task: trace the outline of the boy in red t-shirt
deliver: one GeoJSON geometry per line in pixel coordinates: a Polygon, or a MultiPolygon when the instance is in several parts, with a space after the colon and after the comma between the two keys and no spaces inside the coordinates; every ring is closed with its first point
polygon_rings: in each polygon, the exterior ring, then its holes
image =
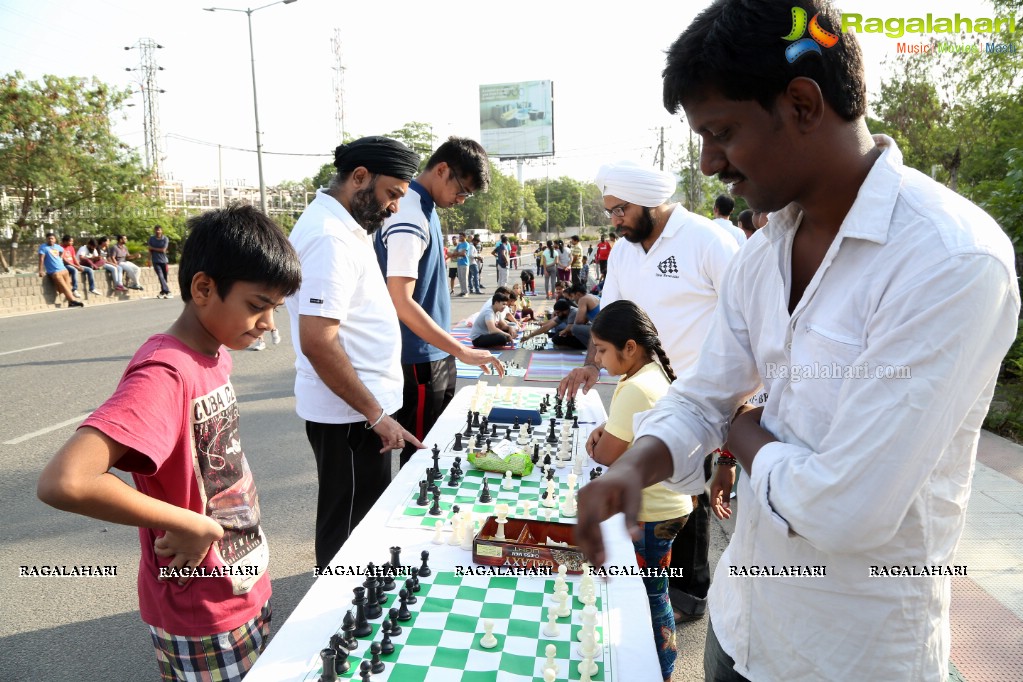
{"type": "Polygon", "coordinates": [[[256,489],[240,443],[237,401],[229,377],[232,363],[227,349],[244,350],[273,325],[273,310],[300,287],[300,263],[286,236],[268,217],[249,206],[237,206],[192,217],[177,276],[185,309],[167,331],[150,337],[132,358],[114,394],[81,425],[43,470],[37,487],[40,499],[55,507],[106,521],[138,526],[142,550],[138,581],[140,614],[150,628],[163,680],[240,680],[259,656],[269,634],[271,586],[267,573],[268,547],[261,529],[256,489]],[[134,489],[109,472],[115,467],[133,475],[134,489]]]}

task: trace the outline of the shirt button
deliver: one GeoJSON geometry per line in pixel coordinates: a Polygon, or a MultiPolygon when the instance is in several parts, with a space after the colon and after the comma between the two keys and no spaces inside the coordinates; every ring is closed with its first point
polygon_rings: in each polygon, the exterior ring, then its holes
{"type": "Polygon", "coordinates": [[[791,350],[792,348],[792,343],[790,342],[786,344],[786,348],[787,350],[791,350]]]}

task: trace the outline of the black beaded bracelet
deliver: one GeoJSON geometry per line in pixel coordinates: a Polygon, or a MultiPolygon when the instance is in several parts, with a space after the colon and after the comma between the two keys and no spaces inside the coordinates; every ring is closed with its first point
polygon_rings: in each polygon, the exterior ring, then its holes
{"type": "Polygon", "coordinates": [[[738,461],[732,456],[719,456],[715,463],[719,466],[725,465],[726,466],[736,466],[738,461]]]}

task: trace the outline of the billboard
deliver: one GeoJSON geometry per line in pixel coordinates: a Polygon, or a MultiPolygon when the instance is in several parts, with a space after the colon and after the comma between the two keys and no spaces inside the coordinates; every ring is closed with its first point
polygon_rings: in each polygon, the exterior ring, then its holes
{"type": "Polygon", "coordinates": [[[550,156],[554,155],[553,102],[553,83],[549,80],[480,85],[480,121],[482,145],[490,156],[505,159],[550,156]]]}

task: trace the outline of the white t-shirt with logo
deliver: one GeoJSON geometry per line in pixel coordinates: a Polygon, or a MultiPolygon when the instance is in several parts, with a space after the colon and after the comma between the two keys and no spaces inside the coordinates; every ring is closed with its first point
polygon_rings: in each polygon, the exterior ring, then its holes
{"type": "Polygon", "coordinates": [[[648,314],[657,329],[659,337],[677,375],[695,363],[717,301],[718,293],[726,267],[739,249],[736,241],[707,218],[691,213],[679,203],[672,213],[661,235],[646,253],[641,244],[618,239],[619,246],[612,249],[608,261],[608,271],[601,297],[601,309],[619,299],[632,300],[648,314]]]}

